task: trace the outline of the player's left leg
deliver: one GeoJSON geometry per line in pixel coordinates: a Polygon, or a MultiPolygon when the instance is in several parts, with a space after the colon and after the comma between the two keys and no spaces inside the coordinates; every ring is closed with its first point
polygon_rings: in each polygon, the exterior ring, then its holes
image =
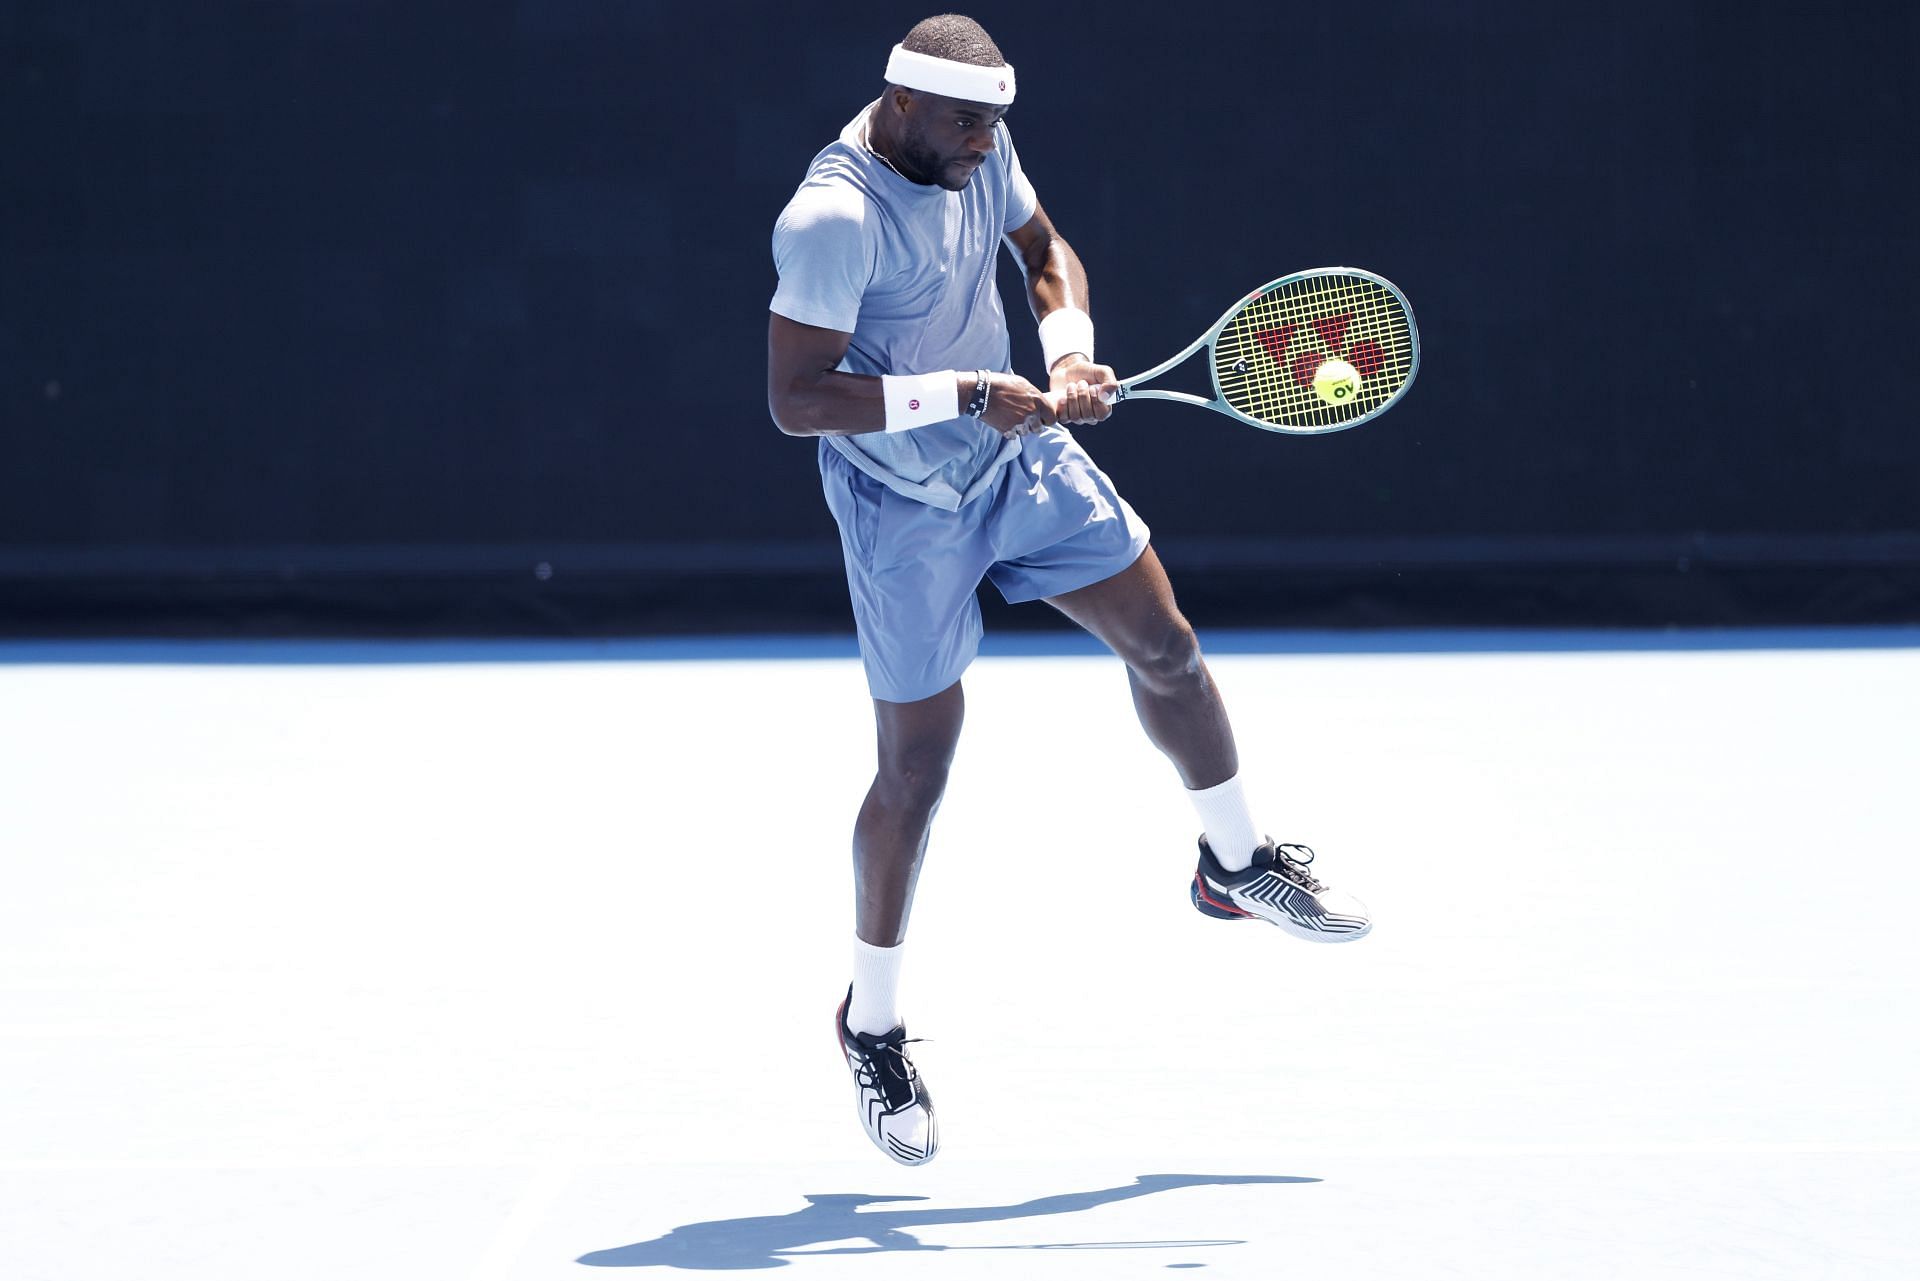
{"type": "Polygon", "coordinates": [[[1236,776],[1238,755],[1226,710],[1204,661],[1193,629],[1177,608],[1169,581],[1150,544],[1127,569],[1088,586],[1047,599],[1048,603],[1104,642],[1126,663],[1135,707],[1149,739],[1172,761],[1189,790],[1209,789],[1236,776]]]}
{"type": "Polygon", "coordinates": [[[1371,927],[1364,907],[1349,895],[1335,893],[1306,870],[1313,851],[1264,838],[1251,816],[1238,778],[1238,753],[1224,705],[1190,625],[1176,606],[1170,582],[1150,545],[1127,569],[1090,585],[1046,599],[1054,607],[1107,644],[1126,663],[1136,709],[1149,738],[1175,765],[1206,828],[1190,893],[1196,909],[1218,919],[1264,919],[1300,937],[1316,941],[1346,941],[1363,936],[1371,927]]]}

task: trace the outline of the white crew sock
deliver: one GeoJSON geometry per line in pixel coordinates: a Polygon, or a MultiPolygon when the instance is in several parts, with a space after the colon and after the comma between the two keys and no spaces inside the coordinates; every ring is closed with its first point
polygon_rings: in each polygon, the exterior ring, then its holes
{"type": "Polygon", "coordinates": [[[898,1011],[897,989],[904,944],[886,948],[871,945],[855,937],[852,993],[847,1012],[847,1026],[852,1032],[879,1035],[890,1031],[902,1024],[898,1011]]]}
{"type": "Polygon", "coordinates": [[[1216,786],[1187,792],[1203,825],[1208,845],[1221,866],[1228,871],[1239,871],[1251,866],[1253,852],[1264,840],[1249,811],[1238,774],[1216,786]]]}

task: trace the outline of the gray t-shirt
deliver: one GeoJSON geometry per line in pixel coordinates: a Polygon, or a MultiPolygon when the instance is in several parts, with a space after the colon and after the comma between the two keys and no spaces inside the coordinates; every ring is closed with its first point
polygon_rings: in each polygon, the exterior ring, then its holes
{"type": "MultiPolygon", "coordinates": [[[[780,281],[769,308],[795,322],[850,333],[853,337],[839,370],[868,375],[929,373],[944,370],[1009,370],[1009,342],[1005,315],[995,282],[996,255],[1003,236],[1030,221],[1039,202],[1023,174],[1004,122],[994,127],[995,149],[960,193],[912,183],[887,166],[865,143],[869,104],[812,161],[806,177],[777,220],[771,244],[780,281]]],[[[986,490],[1020,445],[969,416],[902,432],[822,438],[863,471],[907,497],[954,511],[986,490]]]]}

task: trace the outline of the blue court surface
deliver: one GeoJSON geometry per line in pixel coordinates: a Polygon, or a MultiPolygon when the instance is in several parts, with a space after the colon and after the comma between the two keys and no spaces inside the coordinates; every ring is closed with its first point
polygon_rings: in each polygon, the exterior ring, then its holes
{"type": "Polygon", "coordinates": [[[829,1031],[851,950],[849,828],[874,760],[866,691],[849,640],[558,644],[12,644],[0,648],[0,843],[0,1275],[11,1281],[512,1281],[787,1268],[795,1278],[1772,1278],[1920,1276],[1919,806],[1920,631],[1222,637],[1209,644],[1260,816],[1276,836],[1316,846],[1325,879],[1366,899],[1378,924],[1359,944],[1317,948],[1260,925],[1204,920],[1186,902],[1196,825],[1173,773],[1137,731],[1120,665],[1076,641],[996,636],[967,679],[969,722],[919,892],[903,986],[910,1035],[940,1109],[944,1151],[928,1168],[897,1168],[867,1144],[829,1031]]]}

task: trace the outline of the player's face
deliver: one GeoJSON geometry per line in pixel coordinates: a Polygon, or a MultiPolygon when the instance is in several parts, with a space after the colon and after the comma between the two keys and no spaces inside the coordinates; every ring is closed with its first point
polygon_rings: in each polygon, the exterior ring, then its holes
{"type": "Polygon", "coordinates": [[[952,191],[963,190],[994,147],[993,128],[1007,113],[1004,107],[976,104],[917,91],[902,133],[902,151],[918,177],[952,191]]]}

